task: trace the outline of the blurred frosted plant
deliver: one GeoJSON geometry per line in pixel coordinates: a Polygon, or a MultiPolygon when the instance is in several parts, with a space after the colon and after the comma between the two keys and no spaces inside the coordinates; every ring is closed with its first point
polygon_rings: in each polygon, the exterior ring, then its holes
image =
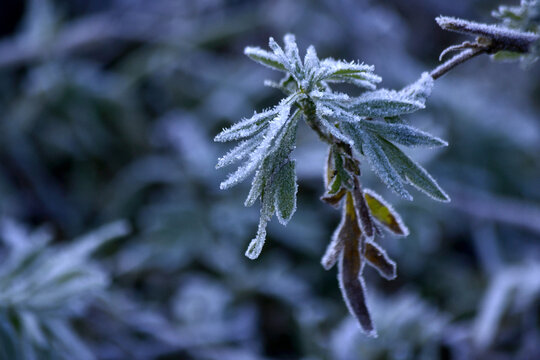
{"type": "Polygon", "coordinates": [[[291,154],[295,147],[296,132],[299,121],[303,119],[329,147],[325,178],[326,192],[322,200],[336,207],[344,200],[342,220],[322,260],[323,266],[328,269],[338,262],[340,287],[350,311],[358,320],[363,330],[371,336],[376,334],[365,300],[365,293],[362,273],[365,262],[376,269],[388,280],[396,277],[396,265],[375,241],[383,228],[394,234],[405,236],[408,232],[399,215],[376,193],[364,190],[360,184],[360,160],[365,158],[380,179],[395,193],[405,199],[413,200],[405,185],[410,184],[434,199],[441,201],[449,201],[448,197],[426,170],[407,156],[397,145],[412,147],[434,147],[448,145],[443,140],[408,125],[400,116],[422,109],[433,85],[433,78],[425,72],[415,83],[399,91],[375,88],[382,78],[373,73],[374,67],[362,63],[339,61],[331,58],[319,59],[313,46],[309,47],[302,61],[293,34],[284,36],[285,47],[280,47],[271,37],[269,43],[272,52],[255,47],[246,47],[245,54],[260,64],[285,73],[280,82],[266,81],[267,85],[280,89],[287,95],[277,106],[260,112],[220,132],[214,139],[220,142],[240,140],[239,144],[218,160],[218,169],[243,160],[242,165],[221,183],[221,189],[227,189],[241,182],[255,172],[245,206],[251,206],[259,199],[261,203],[260,220],[256,237],[251,242],[245,254],[253,260],[260,255],[266,236],[266,227],[274,213],[284,226],[295,212],[297,187],[295,164],[291,154]],[[360,96],[354,97],[332,90],[332,83],[350,83],[364,90],[360,96]]]}
{"type": "Polygon", "coordinates": [[[360,335],[352,321],[347,319],[334,331],[330,345],[333,359],[341,360],[356,359],[400,359],[404,360],[433,359],[438,359],[440,355],[439,349],[449,331],[447,317],[415,295],[405,293],[393,297],[389,299],[378,296],[371,297],[373,301],[373,315],[378,325],[380,337],[370,341],[360,335]]]}
{"type": "Polygon", "coordinates": [[[94,359],[94,355],[72,328],[70,320],[80,315],[84,309],[108,284],[108,276],[98,265],[91,262],[90,256],[96,249],[109,240],[127,234],[128,228],[124,222],[111,223],[65,246],[49,246],[50,237],[48,233],[43,231],[30,232],[12,221],[5,220],[2,225],[2,238],[7,248],[0,269],[0,358],[5,359],[94,359]]]}
{"type": "Polygon", "coordinates": [[[514,313],[521,313],[525,316],[529,316],[529,312],[524,311],[537,303],[540,295],[540,262],[531,262],[523,265],[508,266],[497,272],[491,281],[488,289],[479,307],[479,314],[475,321],[471,335],[476,346],[481,349],[485,349],[491,345],[495,338],[502,319],[508,308],[512,309],[514,313]]]}

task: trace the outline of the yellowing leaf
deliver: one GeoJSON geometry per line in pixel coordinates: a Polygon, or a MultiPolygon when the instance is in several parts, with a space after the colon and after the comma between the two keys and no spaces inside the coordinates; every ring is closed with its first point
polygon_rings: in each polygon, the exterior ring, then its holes
{"type": "Polygon", "coordinates": [[[398,213],[376,193],[372,190],[366,189],[364,192],[364,196],[374,219],[386,229],[391,232],[397,235],[406,236],[409,234],[409,230],[404,224],[398,213]]]}

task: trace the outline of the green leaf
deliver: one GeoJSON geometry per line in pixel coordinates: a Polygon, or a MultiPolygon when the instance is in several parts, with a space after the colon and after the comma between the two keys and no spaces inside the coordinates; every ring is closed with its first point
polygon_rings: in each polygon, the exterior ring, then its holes
{"type": "Polygon", "coordinates": [[[386,139],[406,146],[412,147],[419,146],[428,147],[447,146],[447,143],[439,138],[417,129],[411,126],[403,124],[391,123],[380,121],[369,121],[365,120],[360,122],[360,126],[376,133],[386,139]]]}
{"type": "Polygon", "coordinates": [[[295,161],[287,161],[276,174],[273,180],[277,189],[275,193],[275,200],[276,214],[280,223],[284,225],[290,220],[296,209],[296,204],[297,184],[295,170],[295,161]]]}
{"type": "Polygon", "coordinates": [[[354,141],[354,147],[357,152],[365,155],[373,170],[378,177],[392,190],[403,198],[408,200],[412,200],[412,196],[405,190],[401,177],[392,165],[387,155],[376,138],[371,136],[360,129],[357,124],[349,123],[342,123],[343,129],[354,141]]]}
{"type": "Polygon", "coordinates": [[[246,47],[243,53],[256,62],[275,70],[282,71],[286,72],[287,71],[284,65],[280,61],[276,55],[258,47],[246,47]]]}
{"type": "Polygon", "coordinates": [[[394,145],[386,140],[379,137],[379,143],[388,157],[392,166],[396,169],[400,176],[418,189],[434,199],[443,202],[448,202],[451,200],[448,196],[440,187],[434,179],[429,175],[425,169],[411,159],[398,148],[394,145]]]}
{"type": "Polygon", "coordinates": [[[360,97],[355,98],[349,108],[355,115],[374,118],[390,117],[414,112],[425,107],[423,103],[404,96],[398,92],[384,89],[363,93],[360,97]]]}

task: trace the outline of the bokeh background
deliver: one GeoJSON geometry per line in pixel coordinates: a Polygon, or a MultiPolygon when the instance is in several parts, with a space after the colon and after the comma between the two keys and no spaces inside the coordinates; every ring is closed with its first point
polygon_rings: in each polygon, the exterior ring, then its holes
{"type": "Polygon", "coordinates": [[[323,191],[322,175],[326,149],[305,125],[300,127],[297,151],[299,185],[298,211],[286,228],[272,221],[263,255],[253,262],[242,254],[256,230],[259,209],[242,207],[249,183],[225,192],[218,187],[228,170],[214,170],[216,159],[231,146],[212,142],[218,130],[277,102],[282,94],[263,86],[263,80],[280,76],[242,56],[246,45],[266,46],[269,37],[295,33],[301,50],[313,43],[319,55],[373,63],[386,88],[400,88],[436,66],[440,51],[465,38],[440,30],[433,19],[440,14],[493,23],[490,13],[501,2],[489,0],[387,0],[259,0],[1,0],[0,13],[0,359],[306,359],[540,359],[540,67],[536,64],[525,69],[517,63],[494,63],[487,55],[467,62],[437,81],[426,110],[407,117],[412,124],[448,140],[449,148],[412,153],[453,197],[450,204],[435,203],[417,191],[411,204],[386,191],[366,166],[363,183],[383,193],[402,215],[412,234],[405,238],[384,237],[381,242],[398,264],[398,279],[388,282],[367,268],[368,300],[380,337],[366,338],[348,313],[339,293],[335,270],[324,271],[319,262],[340,214],[318,200],[323,191]]]}

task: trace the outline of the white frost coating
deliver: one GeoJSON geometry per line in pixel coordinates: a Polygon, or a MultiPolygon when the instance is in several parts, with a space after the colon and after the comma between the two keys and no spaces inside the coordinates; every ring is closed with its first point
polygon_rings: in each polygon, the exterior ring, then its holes
{"type": "Polygon", "coordinates": [[[256,237],[252,239],[244,255],[252,260],[256,260],[259,256],[265,243],[266,233],[267,220],[261,216],[256,237]]]}
{"type": "Polygon", "coordinates": [[[425,101],[431,94],[434,84],[434,80],[428,72],[424,72],[421,76],[417,81],[402,89],[400,92],[403,95],[414,99],[423,103],[425,103],[425,101]]]}
{"type": "Polygon", "coordinates": [[[244,54],[251,58],[253,60],[271,69],[276,70],[285,71],[285,66],[281,62],[279,58],[274,54],[262,49],[258,47],[246,47],[244,50],[244,54]]]}
{"type": "Polygon", "coordinates": [[[414,112],[425,107],[423,101],[419,101],[401,92],[384,89],[380,89],[375,91],[367,92],[354,99],[354,101],[351,106],[351,110],[358,115],[370,117],[389,117],[414,112]]]}
{"type": "Polygon", "coordinates": [[[534,33],[521,31],[512,29],[502,26],[479,23],[452,17],[440,16],[435,19],[441,28],[447,30],[465,34],[472,34],[479,35],[503,41],[506,39],[524,38],[531,41],[535,41],[539,39],[538,35],[534,33]]]}
{"type": "Polygon", "coordinates": [[[249,174],[255,170],[263,159],[266,154],[268,149],[271,145],[272,141],[286,122],[288,120],[290,109],[290,104],[286,103],[278,105],[279,110],[279,114],[270,122],[269,127],[260,144],[251,154],[246,164],[240,167],[234,172],[229,175],[220,185],[221,190],[226,189],[238,184],[239,183],[249,176],[249,174]]]}
{"type": "Polygon", "coordinates": [[[343,240],[339,238],[339,234],[344,226],[346,219],[345,212],[346,214],[346,206],[342,206],[342,214],[340,223],[334,232],[332,236],[331,241],[328,245],[326,250],[321,260],[321,264],[325,270],[330,270],[340,258],[344,245],[343,240]]]}
{"type": "Polygon", "coordinates": [[[264,135],[260,134],[247,140],[243,141],[220,158],[218,160],[216,167],[218,169],[223,167],[234,163],[240,161],[249,156],[250,153],[256,149],[264,135]]]}
{"type": "Polygon", "coordinates": [[[311,44],[307,50],[304,60],[304,64],[305,78],[309,80],[309,81],[313,81],[319,71],[320,67],[320,63],[315,49],[311,44]]]}
{"type": "Polygon", "coordinates": [[[352,146],[354,141],[350,138],[339,129],[325,116],[319,116],[319,120],[321,125],[332,135],[338,139],[352,146]]]}
{"type": "Polygon", "coordinates": [[[309,93],[309,95],[313,100],[317,100],[323,102],[335,102],[333,103],[349,102],[350,98],[347,94],[343,93],[335,92],[329,93],[331,92],[322,92],[318,90],[314,90],[309,93]]]}
{"type": "Polygon", "coordinates": [[[299,79],[297,70],[293,64],[291,63],[291,59],[289,59],[283,50],[271,36],[269,39],[269,47],[271,48],[281,64],[283,64],[286,70],[298,81],[301,80],[299,79]]]}
{"type": "Polygon", "coordinates": [[[381,277],[385,278],[387,280],[392,280],[396,278],[397,276],[397,266],[395,262],[391,259],[388,256],[385,250],[376,243],[373,241],[367,240],[367,242],[377,250],[380,255],[384,258],[385,262],[391,266],[392,268],[392,274],[388,275],[381,269],[367,258],[366,259],[367,263],[377,271],[381,277]]]}
{"type": "MultiPolygon", "coordinates": [[[[403,234],[399,234],[392,231],[385,226],[381,226],[388,231],[395,235],[401,236],[405,237],[409,235],[409,229],[404,223],[400,215],[395,211],[393,207],[382,198],[379,194],[372,190],[367,188],[368,189],[364,189],[364,193],[365,193],[372,197],[382,204],[388,209],[403,232],[403,234]]],[[[372,217],[376,222],[380,223],[376,217],[372,217]]]]}
{"type": "Polygon", "coordinates": [[[278,115],[280,108],[278,106],[260,113],[255,113],[251,118],[245,119],[235,124],[228,128],[223,129],[220,133],[215,136],[214,141],[217,142],[224,142],[242,139],[253,135],[262,129],[268,124],[267,120],[278,115]]]}
{"type": "Polygon", "coordinates": [[[287,57],[290,61],[294,68],[298,73],[302,71],[302,62],[300,57],[298,48],[296,42],[295,36],[292,34],[286,34],[284,37],[285,53],[287,57]]]}

